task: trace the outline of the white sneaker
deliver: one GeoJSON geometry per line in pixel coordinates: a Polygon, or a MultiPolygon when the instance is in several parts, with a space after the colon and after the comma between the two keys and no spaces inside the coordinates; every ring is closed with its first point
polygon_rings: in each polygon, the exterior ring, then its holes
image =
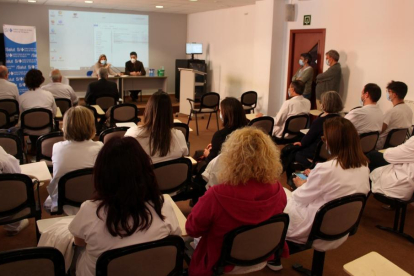
{"type": "Polygon", "coordinates": [[[20,221],[20,224],[16,230],[12,231],[7,231],[7,235],[10,236],[14,236],[18,234],[18,233],[29,225],[29,221],[28,219],[24,219],[20,221]]]}
{"type": "Polygon", "coordinates": [[[268,261],[267,263],[267,267],[273,271],[279,271],[283,269],[283,267],[281,263],[277,263],[276,261],[272,260],[273,261],[268,261]]]}

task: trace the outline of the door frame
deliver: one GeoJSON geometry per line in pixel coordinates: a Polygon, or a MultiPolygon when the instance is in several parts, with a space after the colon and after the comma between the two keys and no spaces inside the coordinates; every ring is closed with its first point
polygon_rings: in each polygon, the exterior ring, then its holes
{"type": "MultiPolygon", "coordinates": [[[[293,63],[293,59],[294,41],[294,36],[295,34],[304,33],[319,33],[323,35],[321,40],[319,44],[318,45],[318,53],[322,53],[321,54],[317,61],[318,69],[314,77],[315,78],[317,74],[323,72],[323,64],[322,60],[325,53],[325,51],[326,29],[290,29],[289,48],[288,68],[287,77],[287,87],[289,87],[289,82],[290,84],[293,74],[293,72],[291,72],[293,63]]],[[[290,98],[289,97],[287,91],[286,92],[286,99],[290,98]]]]}

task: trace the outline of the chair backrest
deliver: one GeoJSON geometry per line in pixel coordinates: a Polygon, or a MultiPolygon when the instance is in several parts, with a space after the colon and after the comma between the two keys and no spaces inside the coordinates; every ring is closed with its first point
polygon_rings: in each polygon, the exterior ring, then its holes
{"type": "Polygon", "coordinates": [[[58,184],[58,209],[57,214],[63,214],[63,206],[68,205],[78,207],[84,202],[91,199],[95,190],[93,180],[93,168],[86,168],[84,169],[76,170],[68,173],[61,177],[58,184]]]}
{"type": "Polygon", "coordinates": [[[220,97],[220,96],[218,93],[214,92],[210,92],[203,94],[200,100],[200,110],[203,108],[209,108],[217,110],[219,109],[220,97]]]}
{"type": "Polygon", "coordinates": [[[139,111],[136,105],[127,103],[123,103],[125,104],[120,104],[113,106],[111,110],[110,119],[112,123],[123,122],[132,122],[137,123],[138,121],[138,113],[139,111]]]}
{"type": "Polygon", "coordinates": [[[60,108],[62,115],[64,115],[64,114],[68,109],[72,107],[72,103],[70,99],[64,98],[55,98],[56,105],[60,108]]]}
{"type": "Polygon", "coordinates": [[[47,109],[41,108],[34,108],[24,111],[21,115],[21,128],[24,133],[26,129],[27,130],[32,130],[36,131],[49,129],[52,130],[53,126],[53,116],[51,111],[47,109]]]}
{"type": "Polygon", "coordinates": [[[53,148],[53,145],[58,142],[64,141],[63,134],[63,132],[59,131],[58,132],[54,132],[41,136],[37,139],[36,146],[36,161],[38,162],[41,160],[47,160],[51,161],[53,148]]]}
{"type": "Polygon", "coordinates": [[[179,190],[187,185],[191,184],[191,179],[192,165],[191,160],[187,158],[181,158],[173,160],[167,161],[154,164],[154,171],[160,191],[167,194],[172,193],[179,190]]]}
{"type": "Polygon", "coordinates": [[[300,130],[306,128],[308,124],[309,120],[309,114],[303,114],[301,115],[297,115],[289,117],[286,121],[285,124],[282,136],[282,138],[284,138],[286,134],[296,135],[300,135],[301,134],[300,130]]]}
{"type": "Polygon", "coordinates": [[[116,105],[116,99],[110,96],[98,96],[96,99],[96,104],[100,106],[104,111],[108,110],[109,108],[115,105],[116,105]]]}
{"type": "MultiPolygon", "coordinates": [[[[27,175],[19,174],[0,174],[0,225],[12,223],[27,218],[35,217],[36,219],[40,219],[41,210],[37,208],[34,192],[33,182],[27,175]]],[[[40,200],[38,196],[37,204],[40,206],[40,200]]]]}
{"type": "Polygon", "coordinates": [[[6,129],[10,127],[10,118],[8,112],[6,110],[0,109],[0,129],[6,129]]]}
{"type": "Polygon", "coordinates": [[[272,117],[268,116],[264,116],[262,117],[256,118],[250,121],[248,125],[251,126],[253,126],[262,130],[267,134],[271,136],[273,134],[274,120],[272,117]]]}
{"type": "Polygon", "coordinates": [[[375,149],[377,141],[379,137],[379,132],[378,131],[374,132],[364,133],[359,135],[360,139],[361,146],[364,153],[364,154],[369,152],[375,149]]]}
{"type": "Polygon", "coordinates": [[[307,246],[311,246],[314,240],[321,239],[328,241],[333,241],[341,238],[347,235],[352,235],[356,233],[364,208],[366,200],[366,195],[358,193],[356,194],[348,195],[331,201],[320,207],[316,214],[307,242],[307,246]]]}
{"type": "MultiPolygon", "coordinates": [[[[0,109],[6,110],[8,113],[10,117],[15,115],[19,115],[19,102],[13,99],[3,99],[1,100],[0,101],[0,109]]],[[[13,121],[12,119],[11,121],[13,121]]]]}
{"type": "Polygon", "coordinates": [[[109,250],[103,253],[98,259],[96,265],[96,276],[141,275],[161,276],[170,275],[182,275],[184,250],[184,242],[182,238],[177,236],[169,236],[160,240],[109,250]]]}
{"type": "Polygon", "coordinates": [[[250,266],[258,264],[267,260],[277,249],[283,249],[287,230],[289,222],[289,216],[282,213],[256,225],[242,226],[233,230],[225,235],[220,257],[214,268],[213,268],[218,275],[222,274],[225,266],[230,264],[240,266],[250,266]]]}
{"type": "Polygon", "coordinates": [[[189,126],[187,124],[183,123],[174,123],[174,129],[180,130],[184,134],[186,142],[188,142],[189,138],[189,126]]]}
{"type": "Polygon", "coordinates": [[[44,276],[65,276],[65,266],[63,254],[58,249],[51,247],[36,247],[34,248],[27,248],[3,252],[0,253],[0,275],[5,276],[41,275],[44,276]]]}
{"type": "Polygon", "coordinates": [[[16,135],[9,133],[0,133],[0,146],[9,154],[20,160],[20,164],[23,164],[24,160],[23,155],[23,151],[22,140],[16,135]]]}
{"type": "Polygon", "coordinates": [[[96,130],[98,133],[98,117],[99,117],[95,108],[91,106],[87,105],[85,107],[89,109],[93,114],[95,119],[95,124],[96,130]]]}
{"type": "Polygon", "coordinates": [[[105,144],[107,142],[111,139],[115,137],[120,137],[120,138],[124,137],[125,134],[129,127],[112,127],[114,128],[109,128],[101,132],[100,137],[99,135],[99,140],[105,144]]]}
{"type": "Polygon", "coordinates": [[[257,92],[253,91],[246,91],[248,92],[244,92],[241,97],[241,104],[245,106],[250,106],[253,108],[255,108],[257,104],[257,99],[258,97],[257,92]]]}
{"type": "Polygon", "coordinates": [[[384,149],[391,147],[395,147],[400,145],[404,143],[405,142],[408,130],[407,128],[403,128],[401,129],[395,129],[391,130],[388,134],[384,145],[384,149]]]}

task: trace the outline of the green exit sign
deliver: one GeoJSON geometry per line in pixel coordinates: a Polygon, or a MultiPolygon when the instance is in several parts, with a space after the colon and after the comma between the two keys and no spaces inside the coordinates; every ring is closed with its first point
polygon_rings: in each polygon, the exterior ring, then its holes
{"type": "Polygon", "coordinates": [[[311,15],[304,15],[303,24],[304,25],[311,25],[311,15]]]}

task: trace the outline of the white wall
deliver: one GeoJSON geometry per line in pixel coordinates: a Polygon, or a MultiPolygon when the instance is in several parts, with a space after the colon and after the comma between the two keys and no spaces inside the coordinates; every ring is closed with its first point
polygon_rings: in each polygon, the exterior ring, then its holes
{"type": "MultiPolygon", "coordinates": [[[[167,91],[174,94],[175,88],[175,60],[186,58],[185,52],[185,48],[187,28],[187,16],[182,14],[148,13],[139,13],[132,11],[109,10],[71,7],[35,5],[29,4],[0,4],[0,27],[4,24],[20,25],[35,26],[37,35],[38,61],[38,68],[47,76],[50,70],[49,61],[49,36],[48,13],[48,9],[87,11],[93,11],[138,14],[145,14],[149,15],[149,64],[144,64],[145,67],[153,68],[157,69],[164,65],[168,78],[167,91]]],[[[125,61],[129,60],[129,56],[126,56],[125,61]]],[[[148,91],[149,94],[155,91],[148,91]]]]}

